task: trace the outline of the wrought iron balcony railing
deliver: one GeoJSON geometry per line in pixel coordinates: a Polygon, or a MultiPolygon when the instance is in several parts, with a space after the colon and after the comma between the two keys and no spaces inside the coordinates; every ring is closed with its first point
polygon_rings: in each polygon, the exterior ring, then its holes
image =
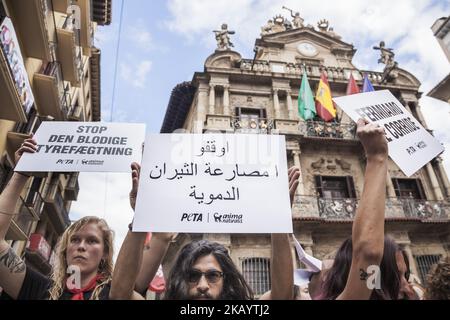
{"type": "Polygon", "coordinates": [[[235,132],[240,133],[253,133],[266,134],[270,134],[272,129],[274,129],[274,125],[273,120],[262,118],[256,117],[254,118],[250,117],[246,118],[242,117],[235,117],[232,121],[232,126],[235,130],[235,132]]]}
{"type": "Polygon", "coordinates": [[[448,219],[448,207],[447,209],[444,201],[435,201],[423,200],[408,198],[404,198],[399,200],[403,203],[403,209],[406,216],[412,218],[418,218],[422,220],[433,220],[448,219]]]}
{"type": "Polygon", "coordinates": [[[319,213],[320,217],[328,219],[339,220],[351,220],[354,218],[358,204],[358,199],[348,199],[326,198],[318,198],[318,205],[319,213]]]}
{"type": "Polygon", "coordinates": [[[313,121],[302,121],[299,125],[299,129],[301,134],[308,137],[334,138],[337,139],[356,139],[356,123],[351,123],[346,124],[344,123],[335,123],[331,122],[329,123],[325,122],[313,121]]]}
{"type": "MultiPolygon", "coordinates": [[[[296,195],[294,200],[293,211],[294,218],[304,217],[311,218],[319,218],[327,220],[336,220],[351,221],[354,219],[358,205],[359,199],[339,198],[323,198],[314,196],[296,195]]],[[[443,220],[447,221],[449,219],[450,203],[446,201],[432,201],[416,199],[402,198],[386,198],[386,209],[385,214],[386,218],[404,218],[413,220],[428,221],[438,221],[443,220]]]]}

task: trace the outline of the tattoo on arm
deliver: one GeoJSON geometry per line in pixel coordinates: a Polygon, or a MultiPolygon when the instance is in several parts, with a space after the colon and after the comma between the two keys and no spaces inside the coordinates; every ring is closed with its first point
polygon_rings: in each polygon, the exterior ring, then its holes
{"type": "Polygon", "coordinates": [[[4,265],[5,267],[9,269],[10,273],[15,273],[13,274],[22,273],[26,270],[25,269],[26,265],[14,251],[12,248],[9,248],[6,253],[2,256],[0,256],[0,265],[4,265]]]}
{"type": "Polygon", "coordinates": [[[367,280],[369,276],[369,275],[365,270],[361,269],[360,270],[360,280],[364,281],[368,281],[367,280]]]}

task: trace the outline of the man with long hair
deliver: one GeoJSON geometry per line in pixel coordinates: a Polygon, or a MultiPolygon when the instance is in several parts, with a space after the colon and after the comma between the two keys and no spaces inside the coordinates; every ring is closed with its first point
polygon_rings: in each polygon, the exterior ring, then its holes
{"type": "MultiPolygon", "coordinates": [[[[188,243],[180,252],[171,270],[166,283],[167,290],[163,298],[176,300],[189,299],[220,299],[225,300],[236,299],[245,300],[254,298],[253,292],[233,262],[227,250],[223,245],[205,240],[188,243]]],[[[146,233],[133,233],[130,229],[121,248],[116,264],[111,290],[111,299],[130,299],[134,288],[139,293],[143,294],[155,274],[167,251],[173,235],[168,233],[154,233],[149,245],[150,249],[144,251],[146,233]]],[[[289,234],[272,234],[271,277],[272,288],[268,295],[269,299],[285,300],[293,299],[293,263],[289,234]]],[[[132,190],[130,194],[130,202],[133,209],[134,209],[139,179],[140,167],[137,163],[132,163],[132,190]]],[[[299,182],[300,172],[298,168],[291,168],[288,173],[289,177],[289,188],[291,203],[299,182]]]]}

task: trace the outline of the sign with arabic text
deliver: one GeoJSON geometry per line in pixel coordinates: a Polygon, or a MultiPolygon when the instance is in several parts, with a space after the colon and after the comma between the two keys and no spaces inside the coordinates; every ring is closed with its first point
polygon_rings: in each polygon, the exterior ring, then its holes
{"type": "Polygon", "coordinates": [[[289,197],[285,137],[275,135],[215,134],[162,134],[147,136],[142,164],[133,231],[140,232],[233,233],[292,233],[292,220],[289,197]]]}

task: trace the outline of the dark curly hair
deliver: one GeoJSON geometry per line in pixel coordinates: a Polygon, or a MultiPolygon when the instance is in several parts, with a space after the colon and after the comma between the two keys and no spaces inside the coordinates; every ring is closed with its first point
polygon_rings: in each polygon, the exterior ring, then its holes
{"type": "Polygon", "coordinates": [[[448,256],[443,259],[437,264],[432,267],[427,277],[427,286],[425,294],[425,300],[450,300],[450,257],[448,256]]]}
{"type": "Polygon", "coordinates": [[[228,253],[228,251],[223,245],[205,240],[201,240],[192,242],[183,247],[178,256],[171,270],[167,279],[167,288],[164,297],[167,300],[183,300],[190,299],[189,292],[189,284],[186,277],[192,267],[199,258],[210,255],[213,255],[220,265],[224,274],[224,278],[223,289],[218,299],[225,300],[250,300],[254,298],[254,294],[244,278],[236,267],[228,253]]]}

